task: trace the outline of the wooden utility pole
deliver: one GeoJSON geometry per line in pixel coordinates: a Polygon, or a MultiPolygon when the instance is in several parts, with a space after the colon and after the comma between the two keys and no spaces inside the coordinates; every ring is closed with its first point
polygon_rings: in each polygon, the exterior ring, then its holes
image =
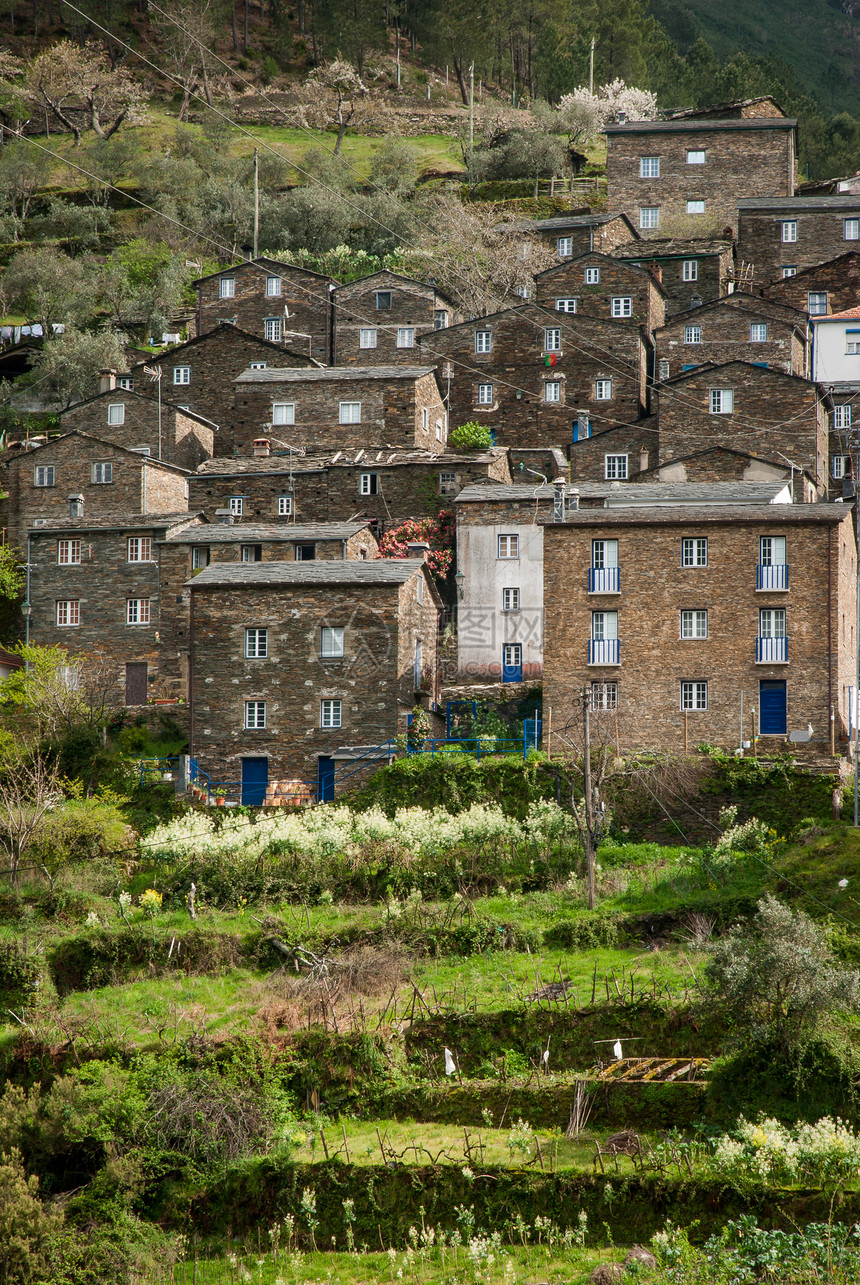
{"type": "Polygon", "coordinates": [[[259,149],[254,148],[254,214],[253,237],[253,256],[256,261],[259,251],[259,149]]]}
{"type": "Polygon", "coordinates": [[[583,784],[585,804],[584,846],[587,865],[588,889],[588,903],[590,911],[595,909],[594,839],[594,825],[591,771],[590,720],[591,693],[587,687],[582,690],[582,701],[584,724],[583,784]]]}

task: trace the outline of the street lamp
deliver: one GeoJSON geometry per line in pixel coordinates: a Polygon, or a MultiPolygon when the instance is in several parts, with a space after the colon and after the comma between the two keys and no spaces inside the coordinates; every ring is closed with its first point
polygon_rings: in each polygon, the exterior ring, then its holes
{"type": "Polygon", "coordinates": [[[464,586],[465,580],[465,576],[461,569],[454,574],[454,580],[456,585],[458,601],[463,601],[465,594],[464,586]]]}

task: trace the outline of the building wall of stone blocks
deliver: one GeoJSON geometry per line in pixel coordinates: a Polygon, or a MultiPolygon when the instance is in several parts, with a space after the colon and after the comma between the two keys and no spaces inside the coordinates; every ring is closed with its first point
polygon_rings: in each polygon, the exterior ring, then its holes
{"type": "Polygon", "coordinates": [[[850,517],[823,519],[808,505],[809,522],[745,517],[732,523],[715,511],[670,517],[656,514],[607,521],[598,517],[545,527],[545,596],[544,701],[554,712],[554,727],[581,720],[579,692],[593,683],[618,683],[618,713],[595,714],[592,732],[596,742],[604,735],[622,749],[646,746],[680,754],[704,741],[730,750],[739,744],[740,698],[744,693],[745,739],[752,737],[751,707],[759,708],[759,680],[787,681],[787,730],[803,730],[810,724],[824,754],[829,750],[831,703],[838,717],[837,736],[847,724],[847,686],[851,661],[850,622],[854,605],[848,548],[850,517]],[[762,535],[786,535],[790,576],[788,593],[756,592],[756,572],[762,535]],[[618,539],[621,593],[611,596],[587,594],[593,539],[618,539]],[[755,664],[760,609],[785,607],[789,664],[755,664]],[[619,666],[588,665],[588,649],[593,611],[618,611],[619,666]],[[684,536],[708,538],[707,567],[681,567],[681,541],[684,536]],[[707,610],[707,639],[681,639],[679,614],[684,610],[707,610]],[[681,682],[707,682],[707,710],[681,710],[681,682]]]}
{"type": "Polygon", "coordinates": [[[72,407],[60,416],[63,431],[79,430],[129,450],[147,448],[152,459],[160,459],[189,471],[213,456],[216,436],[214,428],[201,422],[164,402],[161,409],[161,440],[159,444],[159,408],[157,400],[134,395],[126,390],[117,388],[72,407]],[[110,408],[122,407],[123,424],[109,424],[110,408]]]}
{"type": "MultiPolygon", "coordinates": [[[[738,259],[755,264],[755,279],[759,288],[771,291],[783,277],[783,269],[793,267],[798,271],[822,264],[856,248],[858,243],[845,237],[845,219],[860,218],[860,200],[853,200],[846,205],[828,209],[826,198],[821,198],[821,209],[795,208],[789,202],[780,208],[747,210],[741,207],[738,216],[738,259]],[[796,241],[783,241],[783,225],[787,222],[796,222],[796,241]]],[[[784,293],[774,295],[798,306],[796,288],[789,287],[784,293]]]]}
{"type": "Polygon", "coordinates": [[[624,210],[643,237],[671,235],[677,227],[683,227],[685,236],[699,235],[693,229],[701,224],[701,235],[712,235],[737,226],[739,198],[793,196],[796,164],[793,129],[783,120],[775,120],[772,128],[728,122],[722,129],[718,122],[709,122],[706,128],[696,122],[664,124],[649,130],[646,121],[607,127],[607,195],[610,206],[624,210]],[[657,228],[641,227],[640,211],[643,207],[660,209],[657,228]],[[641,177],[641,158],[659,158],[659,176],[641,177]],[[705,164],[688,164],[687,153],[705,150],[705,164]],[[687,201],[705,201],[704,213],[688,214],[687,201]]]}
{"type": "Polygon", "coordinates": [[[579,440],[570,446],[570,478],[572,482],[594,482],[632,479],[644,469],[651,467],[657,462],[659,438],[655,418],[603,432],[596,431],[591,437],[579,440]],[[619,464],[608,465],[607,456],[616,461],[620,458],[626,459],[626,466],[621,466],[621,472],[626,471],[626,478],[619,476],[619,464]]]}
{"type": "Polygon", "coordinates": [[[529,226],[526,231],[543,242],[561,258],[568,257],[559,254],[559,239],[570,239],[573,257],[591,251],[607,254],[620,245],[626,244],[634,238],[623,216],[600,221],[579,223],[571,222],[566,224],[562,217],[552,222],[558,226],[529,226]]]}
{"type": "Polygon", "coordinates": [[[860,252],[850,251],[825,262],[819,263],[792,276],[761,284],[766,298],[791,306],[807,313],[811,295],[826,295],[827,314],[831,315],[860,305],[860,252]]]}
{"type": "MultiPolygon", "coordinates": [[[[655,254],[654,258],[638,257],[634,261],[659,273],[661,284],[665,293],[666,320],[693,307],[700,301],[704,304],[717,300],[726,294],[728,282],[731,278],[734,263],[732,243],[727,243],[720,253],[697,251],[694,246],[683,254],[655,254]],[[685,279],[685,273],[693,270],[684,266],[692,262],[696,264],[696,276],[694,280],[685,279]]],[[[624,254],[625,261],[633,261],[629,254],[624,254]]]]}
{"type": "Polygon", "coordinates": [[[462,319],[453,302],[429,284],[388,272],[381,272],[337,288],[333,295],[335,310],[335,351],[332,365],[415,365],[418,336],[428,335],[437,328],[437,313],[440,330],[462,319]],[[412,346],[398,346],[398,332],[402,327],[414,330],[412,346]],[[361,332],[365,330],[374,330],[375,346],[361,347],[361,332]],[[378,308],[377,299],[380,291],[390,297],[390,308],[378,308]]]}
{"type": "Polygon", "coordinates": [[[266,319],[280,319],[282,323],[281,341],[286,347],[315,358],[325,364],[330,363],[332,351],[332,309],[329,286],[334,284],[332,279],[292,265],[261,259],[240,264],[197,282],[197,332],[200,336],[225,320],[262,339],[266,337],[266,319]],[[267,282],[270,277],[281,280],[281,293],[273,297],[267,295],[267,282]],[[233,297],[221,297],[221,281],[226,278],[234,281],[233,297]]]}
{"type": "Polygon", "coordinates": [[[244,468],[234,474],[198,472],[189,479],[189,504],[193,511],[202,511],[210,522],[215,522],[217,509],[229,509],[231,498],[241,499],[243,512],[236,517],[236,521],[266,524],[280,522],[291,524],[296,521],[308,522],[328,520],[327,474],[325,468],[302,469],[298,463],[291,472],[288,459],[278,460],[276,468],[269,467],[274,459],[260,460],[259,471],[244,468]],[[279,500],[293,498],[293,513],[281,514],[279,500]]]}
{"type": "Polygon", "coordinates": [[[551,311],[558,311],[558,300],[575,300],[577,315],[613,320],[613,299],[630,299],[630,318],[652,331],[665,323],[665,302],[662,289],[650,272],[628,262],[605,254],[590,253],[563,261],[557,266],[537,275],[535,279],[535,303],[551,311]],[[599,280],[595,283],[586,282],[586,273],[588,269],[599,272],[599,280]]]}
{"type": "MultiPolygon", "coordinates": [[[[698,483],[735,481],[754,482],[784,481],[790,484],[792,473],[791,466],[779,460],[774,461],[762,459],[745,452],[721,447],[709,447],[686,457],[674,459],[662,467],[658,465],[640,474],[637,480],[645,482],[698,483]]],[[[809,499],[806,488],[810,485],[807,481],[795,479],[795,495],[798,503],[809,499]]]]}
{"type": "Polygon", "coordinates": [[[797,326],[776,316],[732,304],[733,296],[728,296],[725,303],[694,310],[674,319],[655,334],[655,357],[659,379],[680,375],[685,367],[707,363],[720,364],[736,361],[767,364],[770,368],[809,378],[808,347],[804,335],[798,333],[797,326]],[[766,340],[752,341],[753,326],[766,326],[766,340]],[[691,330],[699,333],[699,340],[693,343],[691,330]]]}

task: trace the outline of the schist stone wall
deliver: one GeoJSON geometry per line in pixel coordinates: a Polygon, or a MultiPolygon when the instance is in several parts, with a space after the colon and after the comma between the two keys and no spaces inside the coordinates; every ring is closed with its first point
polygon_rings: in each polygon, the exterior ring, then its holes
{"type": "Polygon", "coordinates": [[[235,432],[246,453],[256,438],[284,435],[290,445],[322,452],[354,446],[379,449],[389,445],[407,445],[438,452],[444,450],[447,434],[445,406],[433,369],[418,367],[336,368],[298,372],[247,370],[235,382],[235,432]]]}
{"type": "Polygon", "coordinates": [[[418,337],[459,321],[460,316],[451,300],[432,285],[391,272],[383,271],[336,288],[333,294],[335,313],[335,342],[334,365],[415,365],[418,337]]]}
{"type": "Polygon", "coordinates": [[[827,315],[847,310],[860,305],[860,252],[852,250],[827,261],[799,271],[795,274],[772,282],[764,287],[763,294],[770,300],[788,305],[812,315],[827,315]]]}
{"type": "Polygon", "coordinates": [[[657,463],[659,438],[656,417],[652,416],[637,423],[617,427],[607,431],[597,431],[589,438],[581,438],[570,446],[570,479],[574,482],[595,481],[625,482],[657,463]]]}
{"type": "Polygon", "coordinates": [[[194,282],[197,292],[196,332],[201,335],[225,320],[254,335],[278,343],[327,363],[331,360],[333,319],[330,289],[336,283],[330,278],[306,269],[265,258],[258,257],[194,282]]]}
{"type": "Polygon", "coordinates": [[[191,471],[213,456],[217,434],[215,426],[166,402],[162,403],[160,415],[158,401],[121,388],[107,391],[63,411],[60,417],[64,431],[80,430],[128,450],[144,450],[152,457],[191,471]],[[161,426],[159,441],[159,417],[161,426]]]}
{"type": "Polygon", "coordinates": [[[454,426],[476,420],[495,432],[495,444],[514,447],[543,447],[570,443],[578,417],[605,425],[638,419],[647,401],[648,337],[635,320],[599,320],[527,305],[465,323],[433,336],[434,350],[443,355],[440,368],[443,384],[450,366],[449,422],[454,426]]]}
{"type": "Polygon", "coordinates": [[[535,302],[548,310],[606,319],[636,321],[651,332],[665,322],[665,301],[663,289],[652,273],[638,266],[605,254],[590,253],[568,260],[535,276],[535,302]]]}
{"type": "Polygon", "coordinates": [[[838,197],[802,197],[780,200],[769,199],[741,200],[738,207],[738,257],[755,265],[755,279],[762,287],[799,271],[831,260],[849,250],[857,249],[860,242],[860,198],[853,196],[838,197]]]}
{"type": "MultiPolygon", "coordinates": [[[[703,449],[688,456],[674,459],[666,465],[658,465],[642,473],[635,480],[644,482],[689,483],[707,483],[732,481],[755,482],[791,482],[792,472],[790,465],[777,461],[770,461],[732,448],[717,446],[703,449]]],[[[810,480],[794,478],[796,502],[815,499],[815,489],[810,480]]]]}
{"type": "Polygon", "coordinates": [[[614,252],[614,256],[647,268],[658,276],[665,293],[666,314],[667,318],[696,306],[718,299],[727,293],[728,283],[734,279],[734,249],[732,241],[693,240],[684,241],[653,238],[642,245],[636,244],[620,247],[614,252]]]}
{"type": "Polygon", "coordinates": [[[627,747],[654,747],[679,754],[703,741],[730,749],[738,745],[743,692],[746,739],[752,739],[751,706],[761,715],[762,701],[784,703],[784,731],[765,735],[764,744],[783,741],[786,731],[811,729],[823,753],[829,751],[831,709],[835,709],[837,745],[848,733],[848,690],[852,682],[855,554],[850,516],[837,504],[742,509],[664,510],[611,515],[581,511],[566,523],[545,525],[545,599],[544,696],[558,726],[576,717],[582,687],[592,686],[595,705],[610,704],[610,710],[595,713],[592,737],[605,735],[627,747]],[[620,593],[588,593],[594,541],[617,541],[620,593]],[[784,538],[786,568],[768,578],[788,589],[757,589],[764,537],[784,538]],[[617,649],[595,645],[596,638],[617,635],[617,649]],[[786,647],[767,645],[782,632],[788,638],[786,647]],[[683,619],[682,612],[703,614],[683,619]]]}
{"type": "Polygon", "coordinates": [[[616,213],[601,215],[585,213],[559,216],[524,224],[522,230],[538,237],[562,259],[592,251],[609,253],[619,246],[638,239],[637,232],[624,214],[616,213]]]}
{"type": "Polygon", "coordinates": [[[187,474],[174,467],[76,431],[51,441],[35,450],[7,453],[3,463],[3,485],[8,494],[1,511],[10,543],[22,547],[27,531],[37,519],[66,518],[70,516],[70,495],[83,496],[82,517],[89,518],[152,513],[176,513],[187,510],[187,474]]]}
{"type": "Polygon", "coordinates": [[[776,312],[769,312],[765,301],[758,297],[733,294],[720,301],[679,315],[655,333],[657,375],[659,379],[671,378],[688,368],[705,363],[722,364],[736,360],[761,364],[793,374],[809,376],[807,330],[805,319],[795,316],[789,321],[776,312]]]}
{"type": "Polygon", "coordinates": [[[697,120],[639,121],[607,125],[607,194],[610,205],[624,210],[643,236],[664,236],[681,225],[689,236],[692,223],[700,222],[705,235],[736,225],[738,200],[751,197],[788,197],[793,195],[796,163],[796,121],[781,117],[734,120],[697,120]]]}
{"type": "Polygon", "coordinates": [[[233,781],[242,779],[242,758],[267,758],[269,779],[289,778],[317,781],[320,758],[332,758],[342,746],[376,746],[406,730],[407,717],[416,702],[416,655],[419,690],[431,696],[435,680],[438,597],[422,563],[407,559],[374,574],[380,563],[361,564],[372,570],[347,584],[325,579],[286,583],[216,584],[217,569],[202,573],[191,585],[194,639],[192,751],[211,776],[233,781]],[[322,628],[343,629],[343,656],[322,657],[322,628]],[[247,658],[246,629],[267,629],[266,657],[247,658]],[[265,727],[246,728],[245,706],[248,701],[265,703],[265,727]],[[323,726],[336,715],[337,726],[323,726]],[[418,578],[424,581],[419,602],[418,578]]]}

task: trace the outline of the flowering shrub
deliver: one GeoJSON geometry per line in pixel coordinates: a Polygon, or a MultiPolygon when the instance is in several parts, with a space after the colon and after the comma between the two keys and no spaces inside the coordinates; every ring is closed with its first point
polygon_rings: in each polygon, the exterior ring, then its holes
{"type": "Polygon", "coordinates": [[[397,527],[383,535],[379,543],[380,557],[405,559],[410,556],[408,547],[409,543],[424,542],[431,546],[427,558],[427,565],[432,574],[439,579],[445,579],[452,563],[455,537],[455,522],[453,513],[446,510],[441,512],[434,518],[408,519],[397,527]]]}
{"type": "Polygon", "coordinates": [[[140,897],[140,904],[142,909],[151,917],[160,911],[162,904],[162,894],[155,889],[150,888],[144,891],[140,897]]]}
{"type": "Polygon", "coordinates": [[[721,810],[719,820],[723,832],[712,849],[715,858],[725,857],[735,853],[744,853],[771,857],[779,842],[776,832],[754,816],[744,823],[737,823],[737,806],[729,806],[721,810]]]}
{"type": "Polygon", "coordinates": [[[858,1248],[860,1228],[832,1222],[827,1224],[808,1223],[802,1231],[762,1230],[751,1216],[742,1216],[736,1221],[729,1221],[719,1234],[710,1238],[700,1249],[691,1245],[686,1230],[671,1223],[652,1237],[651,1246],[661,1270],[660,1280],[676,1285],[746,1285],[761,1281],[819,1282],[824,1280],[845,1283],[857,1280],[860,1263],[858,1248]]]}
{"type": "Polygon", "coordinates": [[[748,1180],[779,1185],[802,1183],[817,1186],[834,1186],[860,1177],[860,1137],[839,1118],[824,1117],[814,1124],[804,1123],[788,1128],[776,1120],[768,1118],[752,1123],[741,1117],[733,1136],[726,1135],[717,1140],[711,1163],[718,1175],[735,1180],[748,1180]]]}

